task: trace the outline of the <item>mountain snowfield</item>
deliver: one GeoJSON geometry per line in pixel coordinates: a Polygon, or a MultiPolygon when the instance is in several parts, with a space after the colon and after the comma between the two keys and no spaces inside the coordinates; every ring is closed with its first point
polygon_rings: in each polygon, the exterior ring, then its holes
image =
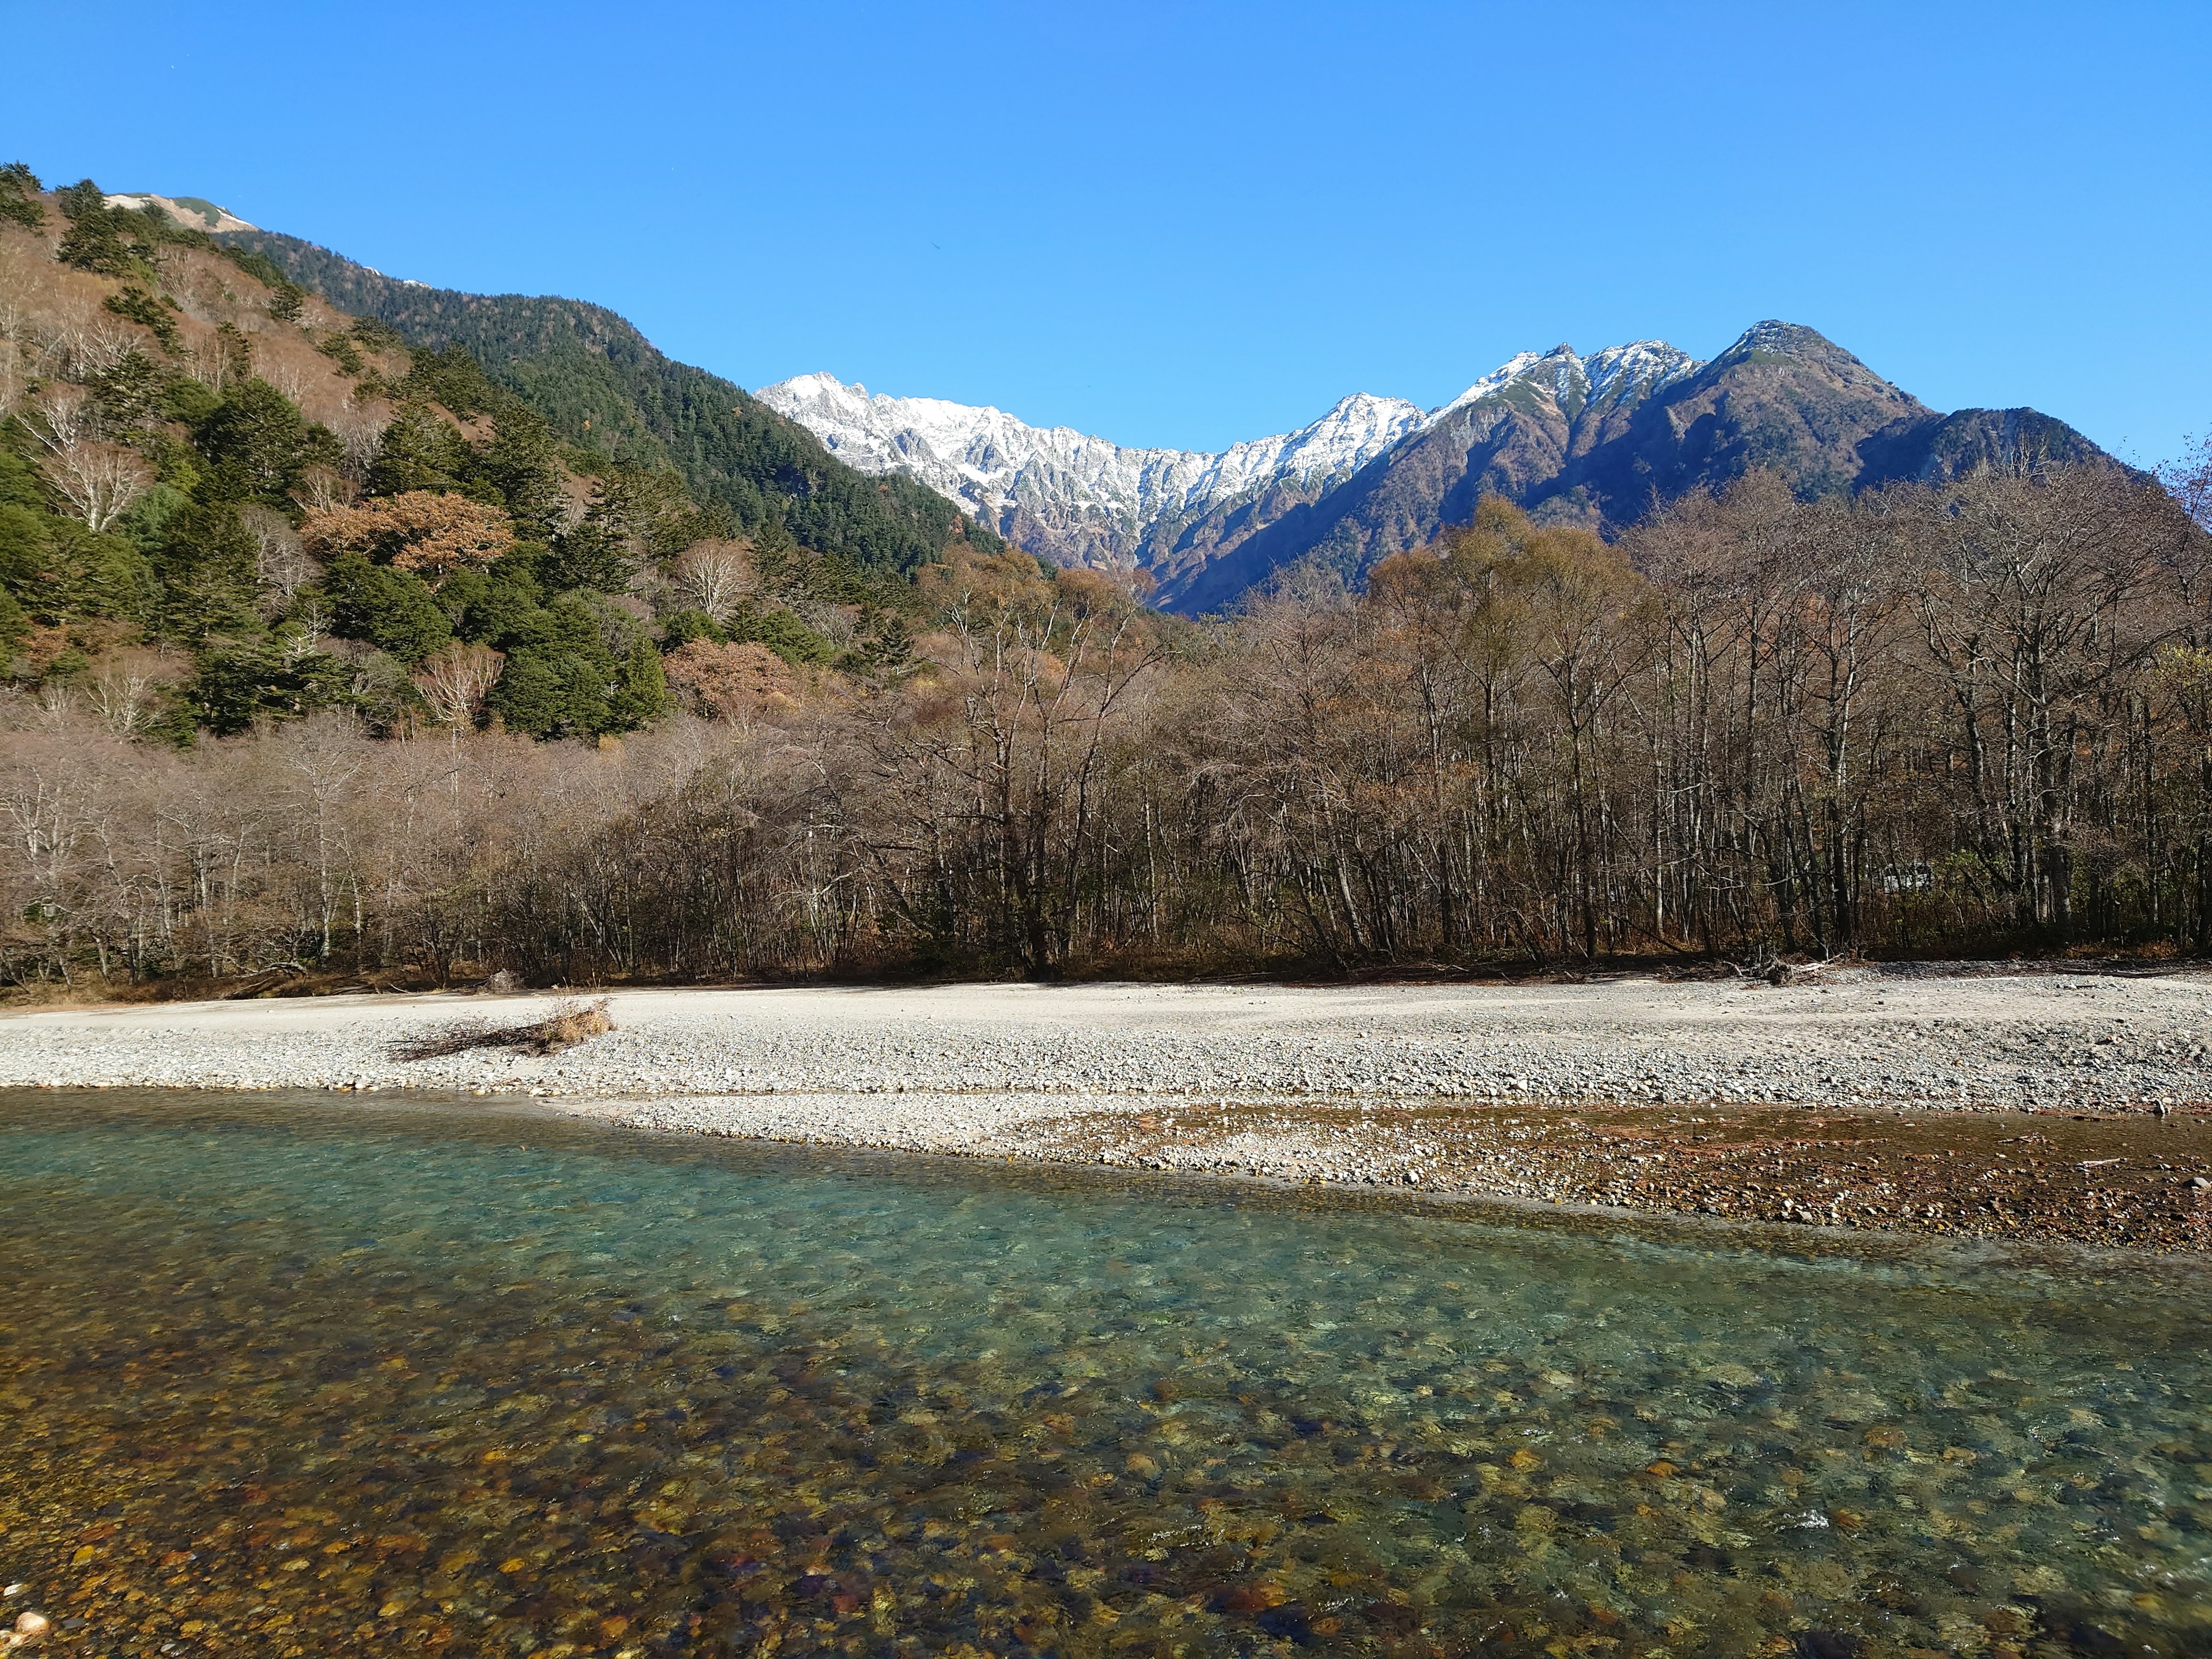
{"type": "Polygon", "coordinates": [[[1191,529],[1281,489],[1309,501],[1439,422],[1527,382],[1576,410],[1622,398],[1639,398],[1698,371],[1702,362],[1661,341],[1640,341],[1581,357],[1568,347],[1519,354],[1453,399],[1427,412],[1407,400],[1355,392],[1297,430],[1241,442],[1218,453],[1130,447],[1067,428],[1038,428],[994,407],[877,394],[822,372],[798,376],[759,390],[761,401],[815,433],[836,458],[868,474],[902,473],[955,500],[1007,539],[1064,564],[1151,567],[1191,529]]]}
{"type": "Polygon", "coordinates": [[[1641,397],[1697,372],[1705,363],[1661,341],[1645,340],[1602,349],[1584,359],[1565,343],[1547,353],[1522,352],[1423,418],[1422,430],[1460,410],[1502,393],[1517,381],[1541,386],[1565,409],[1589,406],[1630,395],[1641,397]]]}

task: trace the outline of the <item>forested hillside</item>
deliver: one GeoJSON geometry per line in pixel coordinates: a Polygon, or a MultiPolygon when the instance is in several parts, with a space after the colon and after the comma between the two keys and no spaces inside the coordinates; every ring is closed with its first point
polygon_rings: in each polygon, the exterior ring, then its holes
{"type": "Polygon", "coordinates": [[[1692,489],[1610,542],[1486,496],[1352,586],[1324,559],[1291,564],[1228,619],[1198,624],[1151,610],[1130,585],[969,540],[823,546],[796,533],[809,497],[718,451],[711,488],[643,386],[681,380],[589,348],[593,312],[529,301],[466,339],[346,313],[264,259],[160,213],[112,209],[90,182],[52,193],[16,167],[0,187],[0,981],[120,992],[465,981],[502,969],[538,982],[833,974],[1135,972],[1758,957],[1769,951],[2212,951],[2212,450],[2160,481],[2022,446],[1960,451],[1940,475],[1804,500],[1786,472],[1752,466],[1718,493],[1692,489]]]}
{"type": "Polygon", "coordinates": [[[714,488],[694,487],[647,428],[684,387],[676,374],[647,414],[625,398],[669,366],[617,329],[621,374],[592,352],[492,350],[523,389],[493,380],[465,347],[409,348],[390,325],[336,310],[252,251],[224,246],[158,210],[112,209],[89,180],[48,197],[17,167],[0,198],[0,635],[17,672],[53,690],[84,682],[129,735],[240,732],[259,720],[345,709],[384,733],[459,713],[536,737],[602,735],[636,729],[672,708],[663,652],[756,642],[749,664],[762,673],[841,659],[864,667],[902,657],[915,602],[908,575],[962,528],[950,504],[921,507],[805,452],[813,441],[755,406],[668,429],[751,473],[708,471],[714,488]],[[553,422],[580,402],[610,410],[607,443],[564,443],[553,422]],[[792,521],[818,527],[829,546],[800,542],[792,521]],[[734,448],[709,441],[742,428],[755,441],[734,448]]]}
{"type": "Polygon", "coordinates": [[[410,348],[465,349],[495,382],[520,396],[560,439],[641,465],[673,465],[697,501],[725,508],[736,528],[750,532],[776,519],[805,546],[907,574],[937,556],[955,533],[988,547],[997,538],[965,520],[954,503],[908,478],[869,478],[832,459],[812,433],[769,410],[731,381],[665,357],[625,320],[605,308],[566,299],[465,294],[397,281],[297,238],[258,230],[224,234],[223,243],[266,257],[291,280],[349,313],[384,323],[410,348]]]}

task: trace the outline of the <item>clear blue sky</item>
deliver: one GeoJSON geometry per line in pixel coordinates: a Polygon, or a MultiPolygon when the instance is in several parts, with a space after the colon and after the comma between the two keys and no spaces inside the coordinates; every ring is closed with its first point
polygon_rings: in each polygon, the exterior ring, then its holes
{"type": "Polygon", "coordinates": [[[1440,402],[1516,349],[1662,337],[1703,356],[1765,316],[1813,325],[1935,406],[2035,404],[2141,463],[2170,457],[2212,412],[2212,4],[1347,4],[599,6],[0,3],[9,58],[0,147],[52,180],[203,195],[396,274],[464,289],[572,294],[617,308],[669,352],[752,386],[817,368],[887,392],[957,398],[1136,442],[1207,447],[1298,424],[1353,389],[1440,402]]]}

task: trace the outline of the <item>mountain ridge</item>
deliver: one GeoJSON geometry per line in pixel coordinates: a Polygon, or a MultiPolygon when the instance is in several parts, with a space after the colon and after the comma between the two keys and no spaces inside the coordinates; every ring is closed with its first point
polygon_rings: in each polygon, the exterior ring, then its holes
{"type": "Polygon", "coordinates": [[[788,379],[755,393],[765,404],[815,432],[830,453],[866,471],[900,471],[963,505],[1000,534],[1063,564],[1147,563],[1164,543],[1258,491],[1281,483],[1316,492],[1353,471],[1413,428],[1423,416],[1411,402],[1353,392],[1304,427],[1206,453],[1122,445],[1066,427],[1036,428],[993,407],[886,396],[817,374],[788,379]]]}
{"type": "Polygon", "coordinates": [[[927,399],[880,398],[817,374],[780,382],[758,392],[862,470],[898,470],[956,496],[1009,540],[1055,562],[1137,568],[1156,581],[1155,603],[1190,613],[1224,607],[1285,564],[1315,556],[1356,581],[1379,559],[1429,541],[1448,524],[1468,520],[1480,495],[1503,495],[1539,519],[1616,533],[1655,505],[1764,467],[1782,472],[1801,495],[1862,489],[1909,478],[1944,479],[1978,465],[2008,466],[2112,459],[2066,423],[2032,410],[1935,411],[1813,329],[1771,319],[1754,325],[1709,362],[1655,339],[1579,355],[1569,345],[1517,355],[1435,410],[1358,392],[1309,426],[1218,452],[1133,451],[1068,428],[1033,428],[1001,411],[927,399]],[[1347,405],[1364,402],[1391,416],[1362,441],[1323,447],[1334,464],[1324,471],[1285,464],[1347,405]],[[1115,465],[1182,482],[1185,493],[1146,517],[1128,491],[1109,501],[1097,486],[1115,465]],[[963,465],[950,452],[988,416],[988,465],[963,465]],[[1058,462],[1070,454],[1098,457],[1090,476],[1058,462]],[[927,409],[929,431],[909,418],[927,409]]]}
{"type": "Polygon", "coordinates": [[[180,226],[205,232],[252,231],[259,228],[202,197],[168,197],[157,192],[107,193],[103,197],[106,206],[130,210],[158,210],[180,226]]]}
{"type": "Polygon", "coordinates": [[[1913,478],[1943,480],[1975,466],[2117,462],[2067,423],[2030,409],[1934,410],[1809,327],[1771,319],[1755,324],[1709,362],[1651,338],[1578,355],[1570,345],[1516,355],[1436,409],[1364,392],[1350,394],[1306,426],[1208,452],[1132,447],[1067,428],[1038,428],[994,407],[877,394],[817,373],[747,392],[718,375],[667,358],[617,313],[581,301],[523,295],[476,295],[392,278],[309,242],[265,230],[236,230],[218,240],[267,257],[287,277],[346,310],[386,324],[410,346],[465,346],[496,380],[526,397],[565,441],[664,459],[745,527],[780,515],[805,544],[910,574],[957,534],[1016,545],[1050,563],[1140,572],[1158,606],[1193,615],[1230,606],[1287,563],[1316,558],[1356,584],[1377,560],[1424,544],[1495,493],[1537,519],[1615,534],[1655,506],[1765,468],[1807,496],[1913,478]]]}
{"type": "Polygon", "coordinates": [[[744,531],[780,520],[803,545],[906,574],[940,556],[949,538],[972,535],[979,546],[995,547],[999,539],[939,493],[903,477],[860,473],[832,459],[812,432],[770,409],[730,380],[665,356],[629,321],[604,306],[556,296],[479,295],[393,277],[305,240],[261,229],[219,233],[216,240],[265,258],[289,279],[347,313],[385,325],[411,349],[466,348],[494,380],[526,398],[561,440],[625,458],[671,464],[702,502],[718,503],[744,531]]]}

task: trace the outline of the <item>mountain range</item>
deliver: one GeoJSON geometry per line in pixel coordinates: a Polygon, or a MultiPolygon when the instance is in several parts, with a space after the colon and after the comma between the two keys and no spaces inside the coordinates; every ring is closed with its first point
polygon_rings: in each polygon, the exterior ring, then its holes
{"type": "Polygon", "coordinates": [[[1521,354],[1429,411],[1405,400],[1354,394],[1309,426],[1213,453],[1127,447],[1064,428],[1038,429],[995,409],[874,394],[817,373],[762,388],[759,400],[813,431],[833,456],[865,472],[908,477],[958,501],[1012,542],[1055,562],[1139,569],[1156,581],[1155,603],[1192,614],[1224,608],[1283,565],[1316,555],[1356,580],[1377,560],[1431,540],[1444,525],[1468,520],[1480,495],[1500,494],[1544,521],[1573,523],[1613,535],[1657,504],[1764,467],[1778,471],[1805,495],[1910,479],[1942,480],[1980,464],[2009,466],[2109,459],[2070,426],[2031,410],[1935,411],[1810,328],[1766,320],[1707,362],[1654,340],[1579,356],[1569,346],[1521,354]]]}
{"type": "Polygon", "coordinates": [[[1210,453],[1127,447],[1066,428],[1038,428],[995,408],[876,394],[825,374],[803,374],[749,394],[725,379],[668,358],[615,312],[568,298],[469,295],[391,277],[314,244],[254,228],[198,198],[148,198],[185,223],[222,224],[217,239],[252,252],[344,311],[386,323],[410,347],[464,346],[495,380],[520,393],[563,440],[675,465],[699,500],[722,502],[741,528],[779,518],[802,543],[870,567],[911,572],[957,534],[988,548],[1002,538],[1053,564],[1139,570],[1152,580],[1154,604],[1192,615],[1224,609],[1286,564],[1316,556],[1356,583],[1377,560],[1425,543],[1496,493],[1535,517],[1616,534],[1655,506],[1763,468],[1778,471],[1806,496],[1910,479],[1942,480],[1973,467],[2110,459],[2066,423],[2029,409],[1934,410],[1812,329],[1776,320],[1758,323],[1709,362],[1652,339],[1580,355],[1566,345],[1518,355],[1436,409],[1364,392],[1346,397],[1310,425],[1210,453]]]}
{"type": "MultiPolygon", "coordinates": [[[[473,295],[393,277],[304,240],[256,228],[212,232],[216,241],[265,259],[281,276],[350,314],[381,324],[413,349],[464,349],[495,383],[519,395],[560,440],[629,461],[673,467],[697,503],[726,512],[734,527],[750,533],[775,520],[802,544],[865,569],[907,574],[942,555],[949,539],[963,537],[988,550],[999,538],[939,490],[899,476],[858,471],[830,456],[813,434],[718,375],[667,357],[617,313],[584,301],[547,296],[473,295]]],[[[153,198],[181,223],[198,226],[197,198],[153,198]]]]}

